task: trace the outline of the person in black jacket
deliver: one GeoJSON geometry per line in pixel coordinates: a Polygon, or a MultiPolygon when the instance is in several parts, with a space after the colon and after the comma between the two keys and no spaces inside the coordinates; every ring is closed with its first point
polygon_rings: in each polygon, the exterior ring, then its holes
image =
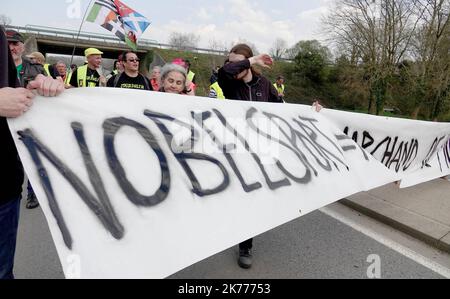
{"type": "MultiPolygon", "coordinates": [[[[232,100],[251,101],[265,102],[282,103],[275,88],[270,81],[261,75],[253,66],[259,66],[265,68],[270,68],[273,64],[273,60],[269,55],[265,54],[254,56],[251,48],[245,44],[238,44],[230,52],[224,66],[218,71],[218,82],[224,93],[226,99],[232,100]]],[[[253,246],[253,239],[251,239],[239,244],[239,257],[238,262],[239,266],[245,269],[251,268],[252,264],[252,255],[251,250],[253,246]]]]}
{"type": "Polygon", "coordinates": [[[64,88],[63,82],[39,74],[27,84],[27,89],[20,87],[16,66],[14,60],[8,47],[8,43],[16,43],[10,35],[7,41],[3,27],[0,26],[0,145],[0,163],[1,167],[0,194],[0,279],[13,279],[13,267],[18,225],[20,202],[24,177],[23,169],[13,139],[9,130],[6,118],[18,117],[25,113],[29,109],[32,104],[34,93],[29,90],[33,89],[39,94],[45,96],[55,96],[63,92],[64,88]]]}
{"type": "Polygon", "coordinates": [[[273,63],[272,59],[269,55],[265,54],[254,56],[251,48],[244,44],[239,44],[232,49],[229,54],[224,66],[219,70],[218,79],[219,84],[224,92],[225,98],[233,100],[267,102],[281,103],[276,90],[269,80],[262,76],[254,67],[256,65],[265,68],[270,68],[273,63]]]}
{"type": "MultiPolygon", "coordinates": [[[[28,83],[34,80],[37,75],[41,74],[47,76],[44,66],[36,61],[32,61],[27,58],[29,57],[23,57],[25,50],[24,42],[24,37],[18,32],[14,30],[6,30],[6,36],[8,41],[8,45],[10,50],[17,70],[17,74],[19,82],[21,87],[27,88],[28,83]]],[[[36,196],[29,181],[27,184],[27,202],[26,209],[36,209],[39,205],[36,196]]],[[[41,61],[45,61],[45,57],[40,53],[35,52],[34,55],[30,55],[33,57],[37,57],[36,55],[37,53],[41,61]]]]}

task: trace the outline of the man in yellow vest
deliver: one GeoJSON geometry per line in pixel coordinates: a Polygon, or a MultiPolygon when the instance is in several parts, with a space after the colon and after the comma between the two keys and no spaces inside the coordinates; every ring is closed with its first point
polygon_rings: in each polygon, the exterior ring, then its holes
{"type": "Polygon", "coordinates": [[[44,55],[42,53],[38,52],[34,52],[29,55],[25,56],[28,58],[34,63],[41,64],[44,68],[46,75],[49,76],[53,77],[55,79],[60,76],[60,75],[54,66],[47,63],[46,64],[46,59],[44,55]]]}
{"type": "Polygon", "coordinates": [[[216,69],[217,70],[213,70],[212,77],[211,75],[210,82],[211,82],[210,89],[209,97],[212,98],[223,100],[225,99],[225,97],[222,89],[218,83],[218,70],[216,69]]]}
{"type": "Polygon", "coordinates": [[[71,79],[72,75],[72,70],[68,71],[67,68],[66,64],[62,61],[58,61],[55,66],[59,74],[63,80],[66,87],[67,88],[71,79]]]}
{"type": "Polygon", "coordinates": [[[284,101],[285,93],[285,84],[284,86],[285,80],[283,76],[278,76],[275,84],[274,85],[275,89],[277,90],[279,99],[283,102],[286,102],[284,101]]]}
{"type": "Polygon", "coordinates": [[[100,70],[102,62],[102,58],[103,52],[97,49],[93,48],[85,49],[85,55],[87,62],[87,64],[78,68],[78,69],[73,72],[72,77],[70,81],[70,86],[75,88],[88,87],[105,87],[107,82],[106,77],[102,74],[100,74],[100,70]]]}
{"type": "Polygon", "coordinates": [[[195,85],[196,88],[196,75],[191,69],[191,64],[189,60],[185,60],[185,64],[187,72],[187,79],[195,85]]]}

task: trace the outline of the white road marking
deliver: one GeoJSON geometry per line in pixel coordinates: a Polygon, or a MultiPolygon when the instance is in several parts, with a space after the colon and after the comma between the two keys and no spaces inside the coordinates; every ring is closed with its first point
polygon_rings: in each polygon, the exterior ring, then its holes
{"type": "Polygon", "coordinates": [[[392,240],[387,238],[371,229],[370,229],[359,224],[355,221],[332,209],[328,207],[320,209],[321,212],[339,221],[361,233],[371,238],[389,248],[418,263],[419,264],[448,279],[450,279],[450,269],[443,266],[396,242],[392,240]]]}

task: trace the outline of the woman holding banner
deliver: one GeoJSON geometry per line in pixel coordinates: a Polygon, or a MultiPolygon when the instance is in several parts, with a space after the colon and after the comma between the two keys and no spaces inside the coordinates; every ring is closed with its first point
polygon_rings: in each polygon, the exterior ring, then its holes
{"type": "MultiPolygon", "coordinates": [[[[258,66],[265,68],[270,68],[273,64],[273,60],[269,55],[265,54],[254,56],[253,51],[247,44],[239,44],[232,48],[224,65],[218,72],[218,81],[223,91],[226,98],[232,100],[268,102],[281,103],[278,93],[269,80],[262,76],[260,72],[253,67],[258,66]]],[[[253,238],[244,242],[239,245],[239,256],[238,263],[241,268],[248,269],[252,267],[252,255],[251,250],[253,246],[253,238]]]]}

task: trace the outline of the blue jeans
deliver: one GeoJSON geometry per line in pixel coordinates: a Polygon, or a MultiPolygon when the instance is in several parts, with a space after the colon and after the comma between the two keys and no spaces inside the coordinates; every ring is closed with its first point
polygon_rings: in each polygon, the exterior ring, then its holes
{"type": "Polygon", "coordinates": [[[18,199],[10,202],[4,205],[0,206],[0,279],[14,279],[13,270],[17,236],[20,208],[20,200],[18,199]]]}

